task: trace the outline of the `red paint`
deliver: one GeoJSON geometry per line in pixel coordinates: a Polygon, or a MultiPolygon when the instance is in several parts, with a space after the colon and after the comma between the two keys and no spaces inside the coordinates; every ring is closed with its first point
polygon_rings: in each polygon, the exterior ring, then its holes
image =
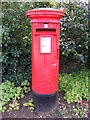
{"type": "Polygon", "coordinates": [[[32,90],[37,93],[40,94],[50,94],[55,92],[58,91],[58,84],[59,66],[59,47],[60,29],[60,20],[59,20],[63,15],[64,17],[64,12],[63,12],[59,10],[51,9],[47,9],[43,8],[45,9],[36,9],[27,11],[26,14],[30,19],[31,17],[31,26],[32,36],[31,34],[32,40],[31,44],[32,48],[32,90]],[[46,49],[50,49],[51,51],[51,53],[41,53],[41,48],[42,50],[47,47],[44,45],[46,44],[41,41],[47,41],[47,38],[50,41],[49,39],[51,39],[51,50],[49,44],[48,42],[48,48],[46,49]],[[49,24],[48,25],[48,28],[47,25],[46,25],[46,29],[44,24],[49,24]],[[43,38],[44,36],[44,40],[40,40],[43,38]],[[42,44],[42,48],[41,46],[42,44]]]}

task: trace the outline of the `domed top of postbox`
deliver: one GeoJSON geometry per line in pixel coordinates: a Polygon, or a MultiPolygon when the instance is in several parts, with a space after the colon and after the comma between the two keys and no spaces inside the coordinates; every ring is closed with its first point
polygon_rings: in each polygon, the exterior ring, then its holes
{"type": "Polygon", "coordinates": [[[26,13],[26,15],[30,18],[48,18],[46,17],[51,18],[62,18],[60,17],[64,16],[64,12],[61,10],[54,9],[50,8],[37,8],[39,9],[28,10],[26,13]]]}

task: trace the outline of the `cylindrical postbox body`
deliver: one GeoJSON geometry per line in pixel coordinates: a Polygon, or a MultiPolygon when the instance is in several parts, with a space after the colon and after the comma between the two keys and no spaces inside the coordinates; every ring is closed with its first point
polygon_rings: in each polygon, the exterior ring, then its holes
{"type": "Polygon", "coordinates": [[[31,17],[31,39],[32,57],[32,89],[34,98],[35,106],[36,104],[36,109],[40,111],[48,111],[52,108],[53,108],[56,102],[58,87],[58,83],[59,67],[59,49],[60,31],[60,19],[63,15],[64,17],[64,12],[60,10],[44,8],[38,8],[40,9],[28,10],[26,13],[26,14],[30,19],[31,17]]]}

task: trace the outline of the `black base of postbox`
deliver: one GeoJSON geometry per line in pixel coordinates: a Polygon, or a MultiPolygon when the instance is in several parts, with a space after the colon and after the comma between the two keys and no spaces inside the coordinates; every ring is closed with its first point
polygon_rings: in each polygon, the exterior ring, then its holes
{"type": "Polygon", "coordinates": [[[52,94],[46,95],[38,94],[33,91],[32,90],[32,95],[34,102],[35,106],[35,110],[39,112],[48,112],[54,108],[56,104],[57,98],[57,93],[56,92],[52,94]]]}

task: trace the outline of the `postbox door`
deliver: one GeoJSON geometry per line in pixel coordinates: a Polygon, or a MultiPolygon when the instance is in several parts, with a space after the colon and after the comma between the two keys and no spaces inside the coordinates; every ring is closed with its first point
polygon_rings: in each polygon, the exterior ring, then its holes
{"type": "Polygon", "coordinates": [[[34,48],[32,52],[33,56],[32,67],[34,71],[33,70],[32,79],[33,84],[32,89],[36,92],[42,94],[50,94],[54,92],[58,91],[58,53],[57,44],[57,40],[55,35],[36,35],[34,40],[33,41],[33,46],[34,48]]]}

